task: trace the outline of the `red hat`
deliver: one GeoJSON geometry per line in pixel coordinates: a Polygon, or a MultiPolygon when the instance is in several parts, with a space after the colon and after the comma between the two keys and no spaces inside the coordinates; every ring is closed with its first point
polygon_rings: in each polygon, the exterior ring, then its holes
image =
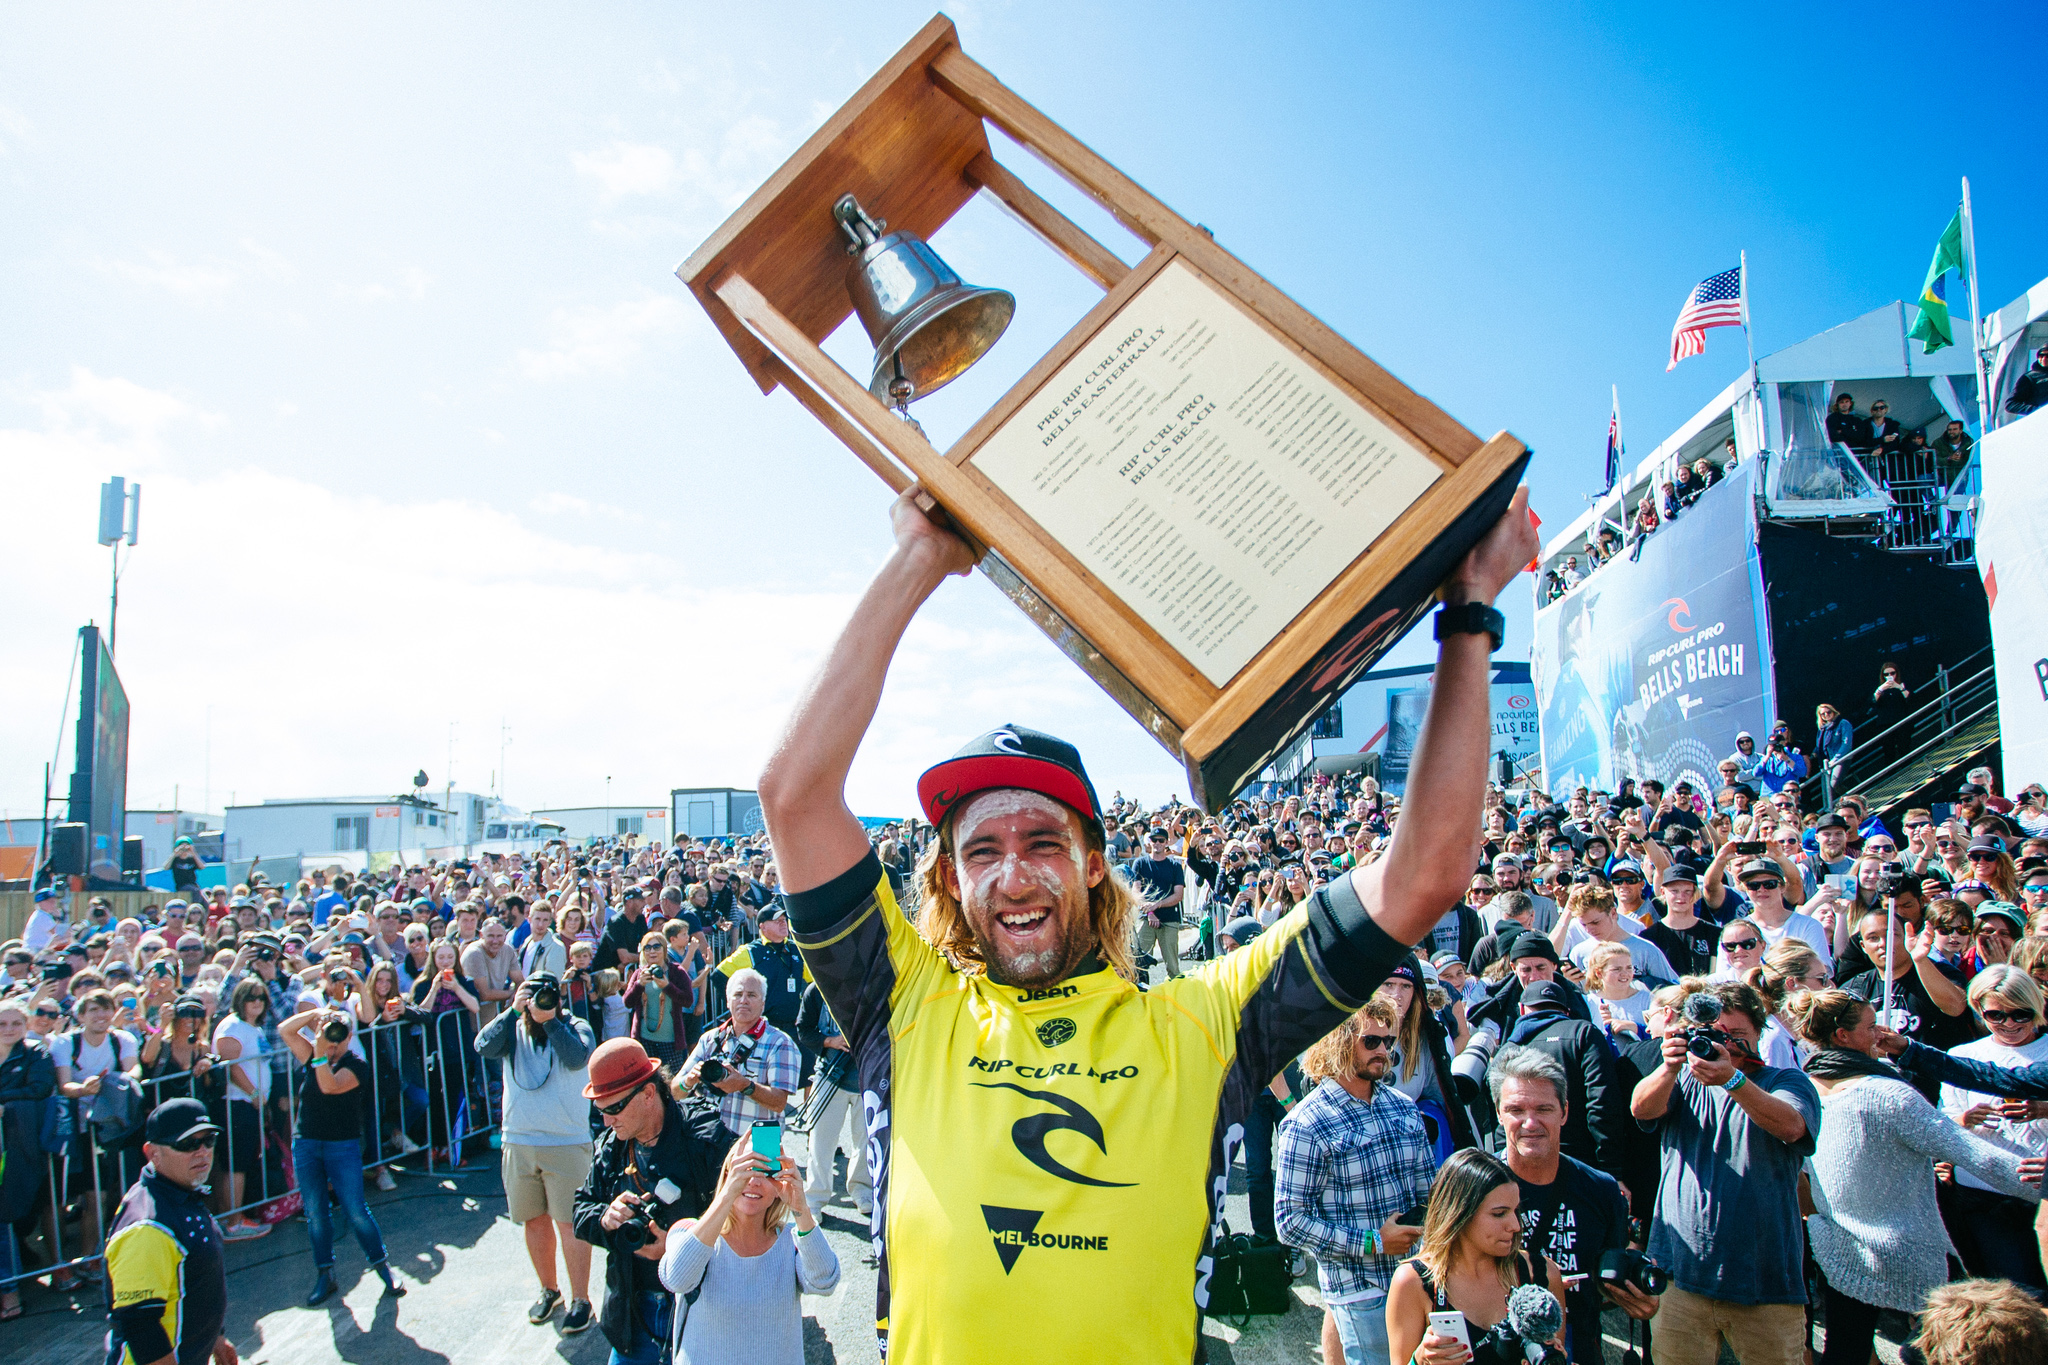
{"type": "Polygon", "coordinates": [[[658,1066],[637,1040],[630,1038],[615,1038],[600,1045],[590,1057],[588,1068],[589,1083],[582,1090],[584,1097],[603,1105],[633,1090],[655,1076],[658,1066]]]}
{"type": "Polygon", "coordinates": [[[1021,788],[1054,798],[1075,810],[1099,832],[1102,828],[1100,806],[1074,746],[1050,735],[1012,724],[976,737],[951,758],[927,770],[918,780],[918,796],[932,825],[940,826],[965,798],[993,788],[1021,788]]]}

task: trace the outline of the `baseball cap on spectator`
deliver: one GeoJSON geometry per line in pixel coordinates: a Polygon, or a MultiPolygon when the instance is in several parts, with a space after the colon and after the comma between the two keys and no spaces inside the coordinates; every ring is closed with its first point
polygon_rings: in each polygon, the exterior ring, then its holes
{"type": "Polygon", "coordinates": [[[197,934],[187,933],[179,937],[176,946],[177,950],[181,952],[193,950],[204,950],[205,946],[204,939],[197,934]]]}
{"type": "Polygon", "coordinates": [[[1776,862],[1769,859],[1758,857],[1743,863],[1737,874],[1737,880],[1746,883],[1750,877],[1767,876],[1783,880],[1783,871],[1776,862]]]}
{"type": "Polygon", "coordinates": [[[1699,874],[1685,861],[1674,861],[1664,871],[1659,880],[1660,886],[1681,883],[1697,885],[1699,874]]]}
{"type": "Polygon", "coordinates": [[[181,898],[173,898],[165,902],[163,910],[167,913],[173,910],[184,910],[189,909],[189,902],[181,898]]]}
{"type": "Polygon", "coordinates": [[[1430,959],[1430,964],[1440,972],[1453,965],[1462,965],[1462,960],[1453,952],[1445,951],[1434,954],[1430,959]]]}
{"type": "Polygon", "coordinates": [[[979,792],[996,788],[1020,788],[1051,797],[1076,810],[1100,836],[1103,832],[1101,808],[1075,746],[1047,734],[1012,724],[973,738],[952,757],[923,772],[916,785],[920,803],[933,826],[941,826],[962,801],[979,792]]]}
{"type": "Polygon", "coordinates": [[[2019,908],[2003,900],[1988,900],[1976,908],[1975,919],[1979,924],[1988,917],[1998,917],[2004,919],[2011,926],[2015,938],[2025,933],[2025,916],[2019,908]]]}
{"type": "Polygon", "coordinates": [[[2003,841],[1994,835],[1981,835],[1972,841],[1967,850],[1968,854],[1988,853],[1997,854],[2005,851],[2003,841]]]}
{"type": "Polygon", "coordinates": [[[204,1104],[192,1098],[176,1098],[157,1105],[145,1122],[145,1140],[155,1145],[170,1145],[208,1133],[218,1133],[221,1129],[213,1123],[204,1104]]]}
{"type": "Polygon", "coordinates": [[[1986,787],[1978,783],[1965,781],[1958,789],[1957,793],[1958,797],[1979,796],[1989,795],[1986,787]]]}
{"type": "Polygon", "coordinates": [[[1155,826],[1148,831],[1147,836],[1148,841],[1166,840],[1169,836],[1166,828],[1155,826]]]}
{"type": "Polygon", "coordinates": [[[778,919],[787,919],[788,915],[787,907],[779,901],[773,901],[762,909],[759,918],[762,922],[778,919]]]}
{"type": "Polygon", "coordinates": [[[1241,947],[1247,945],[1262,932],[1262,927],[1255,918],[1247,916],[1234,919],[1225,926],[1223,932],[1241,947]]]}
{"type": "Polygon", "coordinates": [[[658,1066],[637,1040],[630,1038],[615,1038],[602,1043],[590,1056],[588,1068],[589,1081],[582,1091],[583,1096],[602,1107],[653,1078],[658,1066]]]}
{"type": "Polygon", "coordinates": [[[1814,830],[1841,829],[1850,829],[1850,823],[1845,817],[1838,813],[1830,813],[1819,817],[1814,826],[1814,830]]]}
{"type": "Polygon", "coordinates": [[[175,1002],[173,1008],[173,1016],[177,1018],[207,1018],[209,1011],[204,1001],[193,995],[181,995],[175,1002]]]}
{"type": "Polygon", "coordinates": [[[1989,883],[1979,879],[1969,878],[1956,882],[1950,889],[1951,894],[1959,896],[1967,892],[1989,895],[1995,895],[1996,888],[1989,883]]]}
{"type": "Polygon", "coordinates": [[[1539,958],[1553,962],[1560,961],[1556,949],[1548,937],[1536,931],[1531,930],[1518,935],[1508,953],[1509,961],[1516,961],[1539,958]]]}
{"type": "Polygon", "coordinates": [[[1536,1006],[1569,1012],[1573,987],[1554,981],[1540,981],[1532,984],[1523,991],[1519,1001],[1523,1007],[1536,1006]]]}
{"type": "Polygon", "coordinates": [[[38,904],[56,899],[57,894],[53,889],[46,887],[35,891],[33,901],[38,904]]]}
{"type": "Polygon", "coordinates": [[[636,884],[627,887],[623,892],[622,901],[645,900],[645,890],[640,886],[636,884]]]}
{"type": "Polygon", "coordinates": [[[1610,882],[1622,880],[1631,877],[1639,881],[1644,880],[1644,871],[1639,863],[1631,859],[1624,859],[1615,863],[1609,870],[1608,874],[1610,882]]]}

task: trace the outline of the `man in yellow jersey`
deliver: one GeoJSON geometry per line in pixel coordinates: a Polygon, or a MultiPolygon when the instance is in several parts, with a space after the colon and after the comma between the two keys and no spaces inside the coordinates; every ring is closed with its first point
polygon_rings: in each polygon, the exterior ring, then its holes
{"type": "Polygon", "coordinates": [[[844,781],[879,700],[889,662],[914,613],[948,576],[971,570],[971,550],[904,497],[892,507],[896,545],[797,707],[758,785],[800,948],[859,1064],[876,1199],[871,1227],[878,1260],[877,1335],[895,1363],[960,1362],[1013,1353],[1043,1362],[1194,1360],[1210,1265],[1204,1250],[1219,1216],[1230,1159],[1255,1096],[1288,1061],[1354,1011],[1465,891],[1478,858],[1490,739],[1489,657],[1502,625],[1490,602],[1538,552],[1522,491],[1506,513],[1443,585],[1438,669],[1397,832],[1385,857],[1330,884],[1240,950],[1144,993],[1131,984],[1132,892],[1109,873],[1100,805],[1073,746],[1015,725],[987,733],[919,779],[919,799],[939,835],[920,866],[921,920],[913,929],[844,794],[844,781]]]}

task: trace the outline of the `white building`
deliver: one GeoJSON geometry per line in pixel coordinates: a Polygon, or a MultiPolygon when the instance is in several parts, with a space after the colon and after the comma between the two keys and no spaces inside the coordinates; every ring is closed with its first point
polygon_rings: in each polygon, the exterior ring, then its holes
{"type": "Polygon", "coordinates": [[[670,810],[649,804],[619,803],[614,805],[543,809],[533,812],[533,818],[550,820],[562,826],[559,836],[576,843],[597,837],[640,836],[651,841],[670,842],[670,810]]]}
{"type": "Polygon", "coordinates": [[[754,791],[726,788],[703,788],[699,789],[671,789],[672,826],[678,836],[701,839],[751,835],[762,832],[764,825],[758,795],[754,791]]]}

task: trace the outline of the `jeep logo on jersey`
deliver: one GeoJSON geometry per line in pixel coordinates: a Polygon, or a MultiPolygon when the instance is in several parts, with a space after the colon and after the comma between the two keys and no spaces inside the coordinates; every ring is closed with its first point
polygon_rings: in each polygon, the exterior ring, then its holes
{"type": "Polygon", "coordinates": [[[1016,1003],[1025,1004],[1072,997],[1080,992],[1077,986],[1065,985],[1025,991],[1015,997],[1016,1003]]]}
{"type": "Polygon", "coordinates": [[[1010,1273],[1022,1251],[1026,1246],[1061,1250],[1108,1251],[1108,1237],[1064,1234],[1040,1233],[1035,1230],[1044,1215],[1042,1211],[982,1205],[985,1223],[993,1238],[994,1247],[1006,1274],[1010,1273]]]}
{"type": "Polygon", "coordinates": [[[1035,1031],[1040,1043],[1048,1048],[1056,1047],[1073,1039],[1076,1035],[1077,1029],[1073,1020],[1063,1017],[1057,1017],[1046,1021],[1038,1025],[1035,1031]]]}
{"type": "Polygon", "coordinates": [[[1093,1114],[1077,1102],[1049,1091],[1032,1090],[1009,1082],[971,1082],[976,1088],[1008,1089],[1030,1098],[1055,1106],[1061,1113],[1029,1115],[1016,1121],[1011,1128],[1012,1140],[1022,1155],[1040,1169],[1061,1179],[1086,1186],[1101,1188],[1130,1188],[1136,1182],[1110,1182],[1084,1175],[1065,1166],[1048,1152],[1045,1139],[1055,1131],[1069,1131],[1083,1135],[1107,1156],[1104,1130],[1093,1114]]]}

